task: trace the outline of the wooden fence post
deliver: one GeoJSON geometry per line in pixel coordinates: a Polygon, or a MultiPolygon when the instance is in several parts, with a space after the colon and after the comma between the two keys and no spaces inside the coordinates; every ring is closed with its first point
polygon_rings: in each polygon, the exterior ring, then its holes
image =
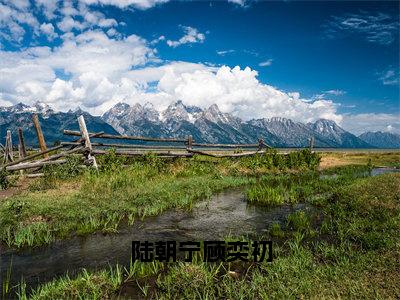
{"type": "Polygon", "coordinates": [[[18,128],[19,146],[19,158],[23,158],[27,156],[26,149],[24,141],[23,131],[22,128],[18,128]]]}
{"type": "Polygon", "coordinates": [[[261,138],[259,138],[258,141],[259,146],[258,147],[259,151],[260,149],[261,151],[264,146],[264,140],[261,138]]]}
{"type": "Polygon", "coordinates": [[[90,138],[83,115],[81,115],[80,117],[79,115],[78,121],[82,137],[85,141],[85,146],[88,150],[86,156],[87,160],[91,163],[96,170],[98,170],[98,166],[96,160],[94,156],[92,156],[92,146],[90,140],[90,138]]]}
{"type": "MultiPolygon", "coordinates": [[[[42,152],[47,150],[46,144],[45,141],[41,127],[39,121],[38,116],[37,114],[33,114],[32,118],[36,131],[40,148],[42,152]]],[[[48,154],[44,154],[44,157],[48,158],[48,154]]]]}
{"type": "Polygon", "coordinates": [[[9,161],[13,161],[14,160],[13,151],[12,138],[11,131],[9,130],[7,130],[7,140],[8,150],[7,150],[9,158],[9,161]]]}
{"type": "Polygon", "coordinates": [[[13,161],[13,153],[12,142],[11,131],[9,130],[7,130],[6,137],[6,142],[4,152],[4,163],[11,162],[13,161]]]}
{"type": "Polygon", "coordinates": [[[314,144],[314,137],[311,137],[309,140],[309,149],[312,153],[313,150],[314,144]]]}
{"type": "Polygon", "coordinates": [[[187,147],[188,149],[192,149],[193,142],[193,138],[192,135],[189,135],[188,138],[188,146],[187,147]]]}

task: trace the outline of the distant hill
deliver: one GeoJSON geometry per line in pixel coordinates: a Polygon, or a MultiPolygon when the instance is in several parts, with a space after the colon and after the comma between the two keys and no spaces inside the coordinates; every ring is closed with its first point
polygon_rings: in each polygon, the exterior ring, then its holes
{"type": "Polygon", "coordinates": [[[376,131],[378,132],[367,132],[360,135],[359,138],[365,142],[374,146],[378,148],[400,148],[400,135],[395,133],[376,131]]]}

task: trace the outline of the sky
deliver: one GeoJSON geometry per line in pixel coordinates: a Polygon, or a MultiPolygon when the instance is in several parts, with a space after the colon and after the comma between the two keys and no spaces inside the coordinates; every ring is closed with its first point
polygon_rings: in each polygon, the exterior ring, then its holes
{"type": "Polygon", "coordinates": [[[242,0],[218,1],[120,0],[0,0],[0,106],[8,106],[21,102],[30,105],[38,101],[48,104],[55,109],[65,111],[79,107],[99,116],[119,102],[144,104],[148,102],[160,110],[177,101],[206,108],[215,103],[221,110],[247,120],[255,118],[283,117],[306,123],[322,118],[333,120],[347,130],[357,134],[367,131],[385,131],[400,133],[399,2],[347,1],[246,1],[242,0]]]}

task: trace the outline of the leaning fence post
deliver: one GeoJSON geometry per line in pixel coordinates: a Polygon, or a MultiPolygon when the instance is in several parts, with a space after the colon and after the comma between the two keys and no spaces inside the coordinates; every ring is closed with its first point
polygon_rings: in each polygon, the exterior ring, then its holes
{"type": "Polygon", "coordinates": [[[88,150],[86,156],[87,159],[97,171],[98,167],[96,160],[94,156],[92,156],[92,146],[90,140],[89,133],[88,133],[85,121],[83,115],[81,115],[80,117],[79,115],[78,121],[82,137],[85,141],[85,146],[88,150]]]}
{"type": "MultiPolygon", "coordinates": [[[[38,139],[39,144],[41,151],[46,151],[47,149],[45,141],[42,130],[40,125],[38,116],[37,114],[33,114],[32,118],[36,131],[38,139]]],[[[48,158],[48,154],[44,154],[44,157],[48,158]]]]}
{"type": "Polygon", "coordinates": [[[314,143],[314,137],[311,137],[309,140],[309,149],[311,153],[313,151],[314,143]]]}
{"type": "Polygon", "coordinates": [[[26,149],[24,141],[24,138],[22,128],[18,128],[19,147],[20,157],[18,158],[25,158],[23,157],[27,156],[26,149]]]}

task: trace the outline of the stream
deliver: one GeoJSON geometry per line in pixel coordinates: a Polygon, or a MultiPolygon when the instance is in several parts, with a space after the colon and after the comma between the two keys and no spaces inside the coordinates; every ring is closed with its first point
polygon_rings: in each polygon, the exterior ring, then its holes
{"type": "MultiPolygon", "coordinates": [[[[148,217],[143,220],[138,220],[131,226],[123,226],[116,234],[106,234],[98,233],[86,236],[77,236],[64,240],[58,240],[49,245],[35,248],[18,250],[6,249],[0,256],[0,282],[7,279],[7,271],[11,270],[10,280],[11,284],[18,284],[23,277],[28,289],[66,274],[73,275],[85,268],[89,270],[101,269],[118,263],[125,266],[129,266],[131,255],[131,244],[133,240],[146,241],[189,241],[222,240],[227,236],[237,237],[244,236],[252,237],[261,235],[266,232],[273,223],[280,223],[283,227],[288,215],[299,210],[312,210],[313,208],[306,204],[284,205],[273,207],[264,207],[248,205],[243,192],[238,190],[232,190],[213,195],[210,200],[198,202],[191,211],[179,210],[173,210],[167,211],[155,217],[148,217]]],[[[400,172],[400,169],[376,168],[369,173],[370,177],[390,172],[400,172]]]]}
{"type": "Polygon", "coordinates": [[[131,226],[124,226],[115,234],[106,234],[98,233],[87,236],[76,236],[70,239],[56,241],[50,245],[29,249],[23,249],[18,251],[10,249],[5,251],[1,256],[0,265],[0,279],[5,279],[12,263],[10,282],[17,285],[23,277],[28,289],[66,274],[73,275],[82,269],[95,270],[105,268],[118,263],[125,266],[129,266],[131,255],[131,244],[132,240],[149,241],[164,241],[169,240],[182,241],[222,240],[227,236],[235,237],[260,235],[266,232],[272,223],[278,222],[283,226],[289,214],[299,210],[308,210],[312,208],[304,204],[286,205],[270,208],[247,205],[243,191],[234,190],[220,193],[212,196],[210,200],[200,202],[195,205],[192,211],[178,210],[167,211],[155,217],[148,217],[142,221],[138,220],[131,226]]]}

